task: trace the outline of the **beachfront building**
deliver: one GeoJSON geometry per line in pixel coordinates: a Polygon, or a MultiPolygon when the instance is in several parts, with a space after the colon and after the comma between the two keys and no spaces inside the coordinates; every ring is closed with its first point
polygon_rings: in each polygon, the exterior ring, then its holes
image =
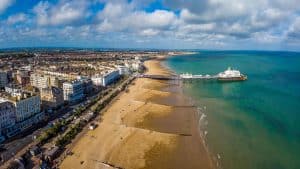
{"type": "Polygon", "coordinates": [[[1,135],[3,136],[12,131],[15,124],[15,108],[13,104],[6,99],[2,98],[0,98],[0,137],[1,135]]]}
{"type": "Polygon", "coordinates": [[[80,100],[84,97],[84,93],[83,82],[79,80],[75,80],[71,82],[64,82],[63,85],[63,90],[64,100],[70,102],[76,102],[80,100]]]}
{"type": "Polygon", "coordinates": [[[91,78],[92,81],[95,86],[104,86],[104,87],[114,82],[119,79],[120,75],[119,70],[117,69],[113,70],[110,70],[101,75],[96,75],[91,78]]]}
{"type": "Polygon", "coordinates": [[[135,60],[133,61],[129,61],[125,62],[125,66],[129,68],[130,70],[134,71],[138,71],[142,69],[143,69],[143,63],[139,60],[135,60]]]}
{"type": "Polygon", "coordinates": [[[128,67],[126,66],[118,66],[117,69],[119,70],[119,74],[122,75],[126,75],[130,74],[130,71],[128,67]]]}
{"type": "Polygon", "coordinates": [[[0,71],[0,89],[5,87],[6,86],[8,82],[7,73],[4,71],[0,71]]]}
{"type": "Polygon", "coordinates": [[[119,71],[120,70],[112,70],[110,71],[109,71],[103,75],[102,84],[102,86],[106,86],[114,82],[119,79],[120,76],[119,71]]]}
{"type": "Polygon", "coordinates": [[[10,101],[15,105],[16,109],[16,122],[20,122],[30,118],[36,114],[40,113],[41,109],[40,108],[41,103],[40,98],[40,96],[33,93],[29,92],[22,91],[21,95],[19,96],[10,98],[10,101]]]}
{"type": "Polygon", "coordinates": [[[63,105],[64,103],[63,90],[59,88],[55,87],[51,86],[53,87],[44,88],[40,89],[40,94],[43,108],[48,109],[54,109],[59,107],[63,105]]]}
{"type": "Polygon", "coordinates": [[[102,81],[103,77],[100,75],[94,75],[96,76],[92,76],[91,78],[93,85],[98,86],[102,86],[103,79],[102,81]]]}
{"type": "Polygon", "coordinates": [[[93,83],[93,85],[98,86],[102,86],[103,78],[104,77],[98,74],[93,76],[92,75],[91,79],[93,83]]]}
{"type": "Polygon", "coordinates": [[[138,71],[142,69],[142,63],[140,61],[136,61],[132,63],[131,66],[134,71],[138,71]]]}
{"type": "Polygon", "coordinates": [[[1,93],[1,97],[10,102],[12,106],[13,105],[15,112],[12,116],[13,117],[14,117],[15,124],[10,131],[6,133],[8,137],[10,137],[28,128],[33,126],[33,124],[37,123],[44,119],[44,115],[40,108],[40,96],[35,94],[36,93],[25,91],[21,91],[20,95],[14,96],[13,96],[8,93],[4,92],[1,93]]]}
{"type": "Polygon", "coordinates": [[[89,78],[82,78],[81,80],[83,83],[84,94],[86,95],[91,93],[92,92],[94,88],[93,87],[93,83],[91,79],[89,78]]]}

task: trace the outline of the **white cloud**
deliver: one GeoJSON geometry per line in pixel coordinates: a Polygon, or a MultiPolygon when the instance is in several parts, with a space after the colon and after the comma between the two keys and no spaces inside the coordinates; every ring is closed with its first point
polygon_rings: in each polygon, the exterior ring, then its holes
{"type": "MultiPolygon", "coordinates": [[[[106,42],[120,44],[123,42],[143,42],[148,45],[152,43],[155,45],[166,43],[172,45],[176,43],[180,44],[184,43],[191,46],[199,45],[210,46],[240,46],[242,41],[252,44],[278,44],[293,40],[293,42],[300,44],[300,21],[299,17],[300,9],[299,0],[258,0],[254,1],[246,0],[165,0],[162,1],[163,8],[153,8],[152,2],[159,0],[60,0],[53,1],[49,0],[42,0],[36,4],[31,11],[21,11],[0,22],[6,26],[1,30],[0,39],[9,39],[10,35],[15,39],[23,39],[20,37],[33,37],[49,39],[62,39],[66,41],[79,42],[83,39],[101,39],[106,42]]],[[[4,11],[14,1],[4,0],[0,0],[0,13],[4,11]]]]}
{"type": "MultiPolygon", "coordinates": [[[[197,0],[191,0],[187,1],[183,0],[163,0],[164,4],[171,9],[180,11],[179,16],[179,20],[176,31],[180,34],[190,34],[194,35],[205,34],[222,35],[228,38],[241,39],[248,39],[259,42],[276,42],[283,40],[282,35],[285,32],[286,26],[290,24],[294,16],[298,16],[297,12],[300,12],[300,6],[296,4],[300,0],[279,1],[281,0],[259,0],[255,1],[243,0],[205,0],[201,1],[197,0]]],[[[288,35],[296,36],[297,35],[296,31],[290,31],[296,28],[290,28],[288,35]]]]}
{"type": "Polygon", "coordinates": [[[278,43],[283,40],[283,37],[276,35],[278,36],[274,35],[273,35],[269,32],[256,32],[258,33],[254,33],[253,36],[254,40],[261,43],[265,44],[278,43]]]}
{"type": "Polygon", "coordinates": [[[164,10],[155,10],[155,11],[151,13],[141,12],[135,12],[128,16],[129,17],[124,18],[125,23],[129,24],[128,25],[128,26],[132,26],[136,28],[169,28],[176,20],[175,14],[172,12],[171,12],[164,10]]]}
{"type": "Polygon", "coordinates": [[[182,24],[179,28],[179,30],[180,32],[191,33],[208,32],[213,32],[216,28],[217,30],[216,25],[217,27],[216,23],[204,23],[202,24],[182,24]]]}
{"type": "Polygon", "coordinates": [[[14,0],[0,0],[0,15],[2,13],[10,6],[16,1],[14,0]]]}
{"type": "Polygon", "coordinates": [[[172,25],[174,25],[177,19],[177,18],[173,12],[165,10],[156,10],[152,12],[148,13],[140,10],[136,10],[134,4],[122,1],[121,3],[116,3],[108,2],[102,11],[98,13],[98,18],[100,22],[98,26],[98,32],[102,32],[125,31],[134,32],[141,34],[154,35],[158,35],[156,34],[161,31],[158,30],[168,29],[172,28],[172,25]]]}
{"type": "Polygon", "coordinates": [[[248,19],[249,25],[250,26],[255,30],[269,29],[276,25],[278,25],[282,22],[286,21],[287,16],[290,15],[289,12],[287,12],[272,8],[269,8],[262,11],[260,11],[254,14],[248,19]]]}
{"type": "Polygon", "coordinates": [[[144,29],[146,30],[142,30],[140,33],[140,35],[145,36],[154,36],[160,33],[158,32],[160,31],[153,29],[144,29]]]}
{"type": "Polygon", "coordinates": [[[7,22],[9,24],[14,24],[22,22],[24,22],[27,18],[26,14],[22,13],[18,13],[20,14],[16,14],[8,17],[7,22]]]}
{"type": "Polygon", "coordinates": [[[85,18],[89,16],[88,7],[90,5],[89,1],[81,0],[72,1],[70,0],[61,0],[56,4],[51,4],[47,1],[42,1],[37,4],[34,8],[33,11],[35,12],[37,19],[37,23],[40,25],[67,25],[75,22],[85,18]]]}
{"type": "Polygon", "coordinates": [[[295,41],[300,41],[300,17],[297,17],[294,21],[289,27],[286,33],[285,33],[288,39],[288,40],[295,41]]]}

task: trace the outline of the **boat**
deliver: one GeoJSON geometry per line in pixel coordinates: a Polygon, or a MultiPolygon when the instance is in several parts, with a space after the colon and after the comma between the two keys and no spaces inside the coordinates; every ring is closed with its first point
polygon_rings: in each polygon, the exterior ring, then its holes
{"type": "Polygon", "coordinates": [[[242,81],[247,80],[247,76],[244,75],[240,73],[240,71],[232,69],[230,68],[232,67],[227,67],[229,68],[225,71],[218,74],[218,78],[216,78],[220,81],[242,81]]]}

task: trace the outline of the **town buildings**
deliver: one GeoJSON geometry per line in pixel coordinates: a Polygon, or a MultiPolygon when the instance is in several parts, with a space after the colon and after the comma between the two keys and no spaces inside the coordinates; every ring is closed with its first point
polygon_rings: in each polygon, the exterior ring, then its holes
{"type": "Polygon", "coordinates": [[[41,104],[40,100],[40,96],[36,94],[29,92],[22,91],[21,95],[16,97],[10,97],[10,101],[15,105],[16,109],[16,122],[20,122],[25,120],[40,112],[41,111],[40,104],[41,104]]]}
{"type": "Polygon", "coordinates": [[[86,95],[90,94],[93,90],[94,89],[92,80],[89,78],[81,78],[83,79],[79,79],[83,82],[84,94],[86,95]]]}
{"type": "Polygon", "coordinates": [[[23,86],[25,86],[29,84],[30,82],[30,78],[29,73],[30,75],[29,71],[25,70],[18,70],[17,72],[16,79],[19,84],[23,86]]]}
{"type": "Polygon", "coordinates": [[[73,80],[75,81],[68,82],[64,82],[63,85],[63,90],[64,100],[72,103],[76,102],[80,100],[84,97],[84,93],[83,82],[79,80],[73,80]]]}
{"type": "Polygon", "coordinates": [[[5,87],[6,86],[8,82],[8,78],[6,77],[8,77],[6,72],[4,71],[0,71],[0,89],[5,87]]]}
{"type": "Polygon", "coordinates": [[[61,106],[66,106],[64,102],[76,103],[81,100],[86,96],[91,96],[94,91],[99,91],[103,88],[117,81],[121,75],[127,75],[134,71],[138,71],[142,66],[142,58],[156,54],[152,52],[118,51],[63,51],[60,50],[56,51],[40,51],[36,53],[27,52],[23,53],[9,53],[0,59],[0,98],[2,98],[0,120],[1,120],[0,129],[0,133],[6,137],[10,137],[23,131],[44,119],[44,112],[50,112],[61,106]]]}
{"type": "Polygon", "coordinates": [[[102,81],[103,77],[102,76],[98,74],[99,75],[95,75],[91,77],[91,79],[93,83],[93,85],[98,86],[102,86],[103,82],[103,79],[102,81]]]}
{"type": "Polygon", "coordinates": [[[105,86],[106,86],[116,81],[120,77],[119,70],[113,70],[109,71],[103,75],[103,79],[101,80],[103,80],[102,85],[105,86]]]}
{"type": "Polygon", "coordinates": [[[130,74],[130,71],[128,67],[126,66],[118,66],[117,69],[119,70],[119,74],[122,75],[126,75],[130,74]]]}
{"type": "Polygon", "coordinates": [[[47,88],[53,86],[57,86],[59,85],[58,78],[57,78],[54,76],[46,75],[39,73],[32,73],[30,76],[30,82],[31,86],[33,86],[40,89],[45,88],[47,88]]]}
{"type": "Polygon", "coordinates": [[[131,68],[135,71],[138,71],[142,69],[142,63],[140,61],[136,61],[131,64],[131,68]]]}
{"type": "Polygon", "coordinates": [[[16,118],[15,117],[16,113],[15,112],[15,108],[13,104],[7,100],[2,98],[0,98],[0,137],[5,135],[13,130],[12,128],[14,127],[16,118]]]}
{"type": "Polygon", "coordinates": [[[63,90],[59,88],[52,86],[53,87],[43,88],[40,90],[40,94],[42,102],[42,107],[45,109],[54,109],[59,107],[63,105],[64,103],[63,90]]]}
{"type": "Polygon", "coordinates": [[[26,91],[20,91],[22,92],[13,96],[10,94],[5,92],[1,93],[0,98],[2,104],[1,108],[2,116],[4,121],[2,122],[5,126],[0,126],[3,131],[2,133],[9,137],[13,136],[18,133],[21,132],[26,129],[33,126],[33,124],[37,123],[44,119],[44,115],[40,108],[40,96],[34,93],[26,91]],[[8,125],[8,124],[12,124],[13,125],[8,125]]]}
{"type": "Polygon", "coordinates": [[[92,80],[94,85],[99,86],[103,86],[105,87],[110,84],[114,82],[119,79],[120,75],[119,70],[117,69],[112,69],[114,70],[110,70],[101,75],[99,75],[99,74],[92,77],[91,80],[92,80]]]}
{"type": "Polygon", "coordinates": [[[16,97],[21,95],[22,91],[22,86],[14,84],[9,84],[5,86],[5,92],[9,94],[13,97],[16,97]]]}

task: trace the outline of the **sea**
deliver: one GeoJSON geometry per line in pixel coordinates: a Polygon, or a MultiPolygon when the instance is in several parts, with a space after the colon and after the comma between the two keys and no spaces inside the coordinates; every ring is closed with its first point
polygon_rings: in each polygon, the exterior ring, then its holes
{"type": "Polygon", "coordinates": [[[183,90],[188,96],[192,98],[195,104],[203,115],[200,121],[201,132],[203,132],[203,138],[211,154],[216,160],[222,169],[300,169],[300,53],[294,52],[252,51],[196,51],[195,54],[170,57],[163,63],[177,74],[186,73],[207,75],[206,74],[214,75],[225,70],[229,67],[239,70],[249,78],[245,81],[239,82],[220,82],[212,80],[195,80],[183,82],[183,90]]]}

